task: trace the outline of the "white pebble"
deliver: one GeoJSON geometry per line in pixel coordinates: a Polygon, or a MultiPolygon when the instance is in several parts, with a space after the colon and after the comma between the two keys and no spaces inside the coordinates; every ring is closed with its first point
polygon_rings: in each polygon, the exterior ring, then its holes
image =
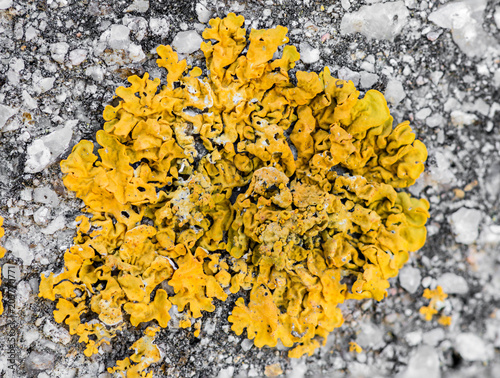
{"type": "Polygon", "coordinates": [[[73,133],[73,127],[77,125],[78,120],[69,120],[64,127],[58,129],[53,132],[34,141],[27,147],[27,158],[24,171],[27,173],[39,173],[49,165],[55,162],[58,157],[67,149],[71,140],[73,133]]]}
{"type": "Polygon", "coordinates": [[[463,277],[453,273],[445,273],[437,279],[437,285],[441,286],[444,292],[448,294],[467,294],[469,291],[469,287],[467,281],[463,277]]]}
{"type": "Polygon", "coordinates": [[[364,89],[368,89],[371,88],[374,84],[378,82],[379,78],[380,77],[376,74],[364,71],[363,70],[360,74],[360,87],[364,89]]]}
{"type": "Polygon", "coordinates": [[[234,366],[230,366],[220,370],[217,376],[217,378],[232,378],[235,370],[234,366]]]}
{"type": "Polygon", "coordinates": [[[69,59],[71,63],[74,67],[79,65],[86,59],[87,55],[87,50],[83,49],[76,49],[71,51],[69,55],[69,59]]]}
{"type": "Polygon", "coordinates": [[[400,378],[441,378],[440,369],[440,363],[437,351],[433,348],[429,346],[425,345],[420,347],[410,358],[407,369],[397,376],[400,378]]]}
{"type": "Polygon", "coordinates": [[[438,327],[423,334],[423,341],[424,343],[432,346],[436,346],[444,339],[445,335],[445,333],[442,327],[438,327]]]}
{"type": "Polygon", "coordinates": [[[437,113],[435,113],[427,118],[426,119],[426,125],[432,128],[443,125],[444,119],[441,114],[437,113]]]}
{"type": "Polygon", "coordinates": [[[104,37],[107,41],[110,48],[115,49],[126,49],[130,45],[130,41],[129,37],[130,29],[124,25],[118,24],[113,24],[109,30],[109,34],[104,37]]]}
{"type": "Polygon", "coordinates": [[[28,109],[33,109],[37,108],[38,104],[36,99],[35,99],[25,90],[23,90],[22,95],[24,103],[28,109]]]}
{"type": "Polygon", "coordinates": [[[104,73],[102,68],[98,66],[89,66],[85,71],[85,75],[89,77],[95,81],[100,82],[104,79],[104,73]]]}
{"type": "Polygon", "coordinates": [[[349,81],[349,80],[353,82],[353,84],[357,87],[359,83],[361,75],[357,72],[353,71],[346,67],[342,67],[338,72],[338,78],[342,80],[349,81]]]}
{"type": "Polygon", "coordinates": [[[56,326],[52,321],[47,320],[43,327],[43,333],[49,338],[53,341],[57,343],[61,343],[65,345],[71,341],[71,336],[67,330],[61,326],[56,326]]]}
{"type": "Polygon", "coordinates": [[[13,2],[13,0],[0,0],[0,10],[4,10],[10,8],[12,6],[13,2]]]}
{"type": "Polygon", "coordinates": [[[134,63],[138,63],[143,61],[147,58],[146,57],[140,45],[132,44],[131,44],[128,49],[129,55],[129,59],[134,63]]]}
{"type": "Polygon", "coordinates": [[[420,110],[415,114],[415,118],[418,120],[425,120],[431,113],[432,112],[430,108],[424,108],[420,110]]]}
{"type": "Polygon", "coordinates": [[[365,323],[361,325],[361,330],[357,337],[356,341],[363,349],[369,348],[378,349],[384,345],[383,335],[383,331],[373,323],[365,323]]]}
{"type": "Polygon", "coordinates": [[[199,34],[193,30],[182,32],[177,33],[172,42],[172,45],[178,53],[185,54],[190,54],[200,49],[200,46],[203,41],[199,34]]]}
{"type": "Polygon", "coordinates": [[[55,82],[55,77],[44,77],[42,76],[40,71],[38,70],[33,73],[32,78],[32,85],[34,90],[37,94],[41,94],[44,93],[53,88],[54,80],[55,82]]]}
{"type": "Polygon", "coordinates": [[[449,222],[451,226],[453,232],[455,236],[455,240],[459,243],[467,244],[471,244],[475,242],[477,238],[479,233],[478,229],[482,218],[482,211],[475,209],[471,209],[463,207],[457,211],[452,214],[449,218],[449,222]]]}
{"type": "Polygon", "coordinates": [[[473,123],[477,120],[477,116],[476,115],[465,112],[459,110],[455,110],[450,113],[451,118],[451,122],[454,126],[459,127],[467,126],[472,124],[473,123]]]}
{"type": "Polygon", "coordinates": [[[465,361],[487,361],[493,357],[493,351],[491,346],[485,344],[485,342],[478,336],[472,333],[461,333],[456,337],[454,346],[457,351],[465,361]]]}
{"type": "Polygon", "coordinates": [[[482,27],[483,19],[483,14],[487,4],[487,0],[475,0],[473,1],[454,1],[441,6],[435,11],[428,16],[428,20],[443,28],[451,29],[453,39],[463,53],[470,57],[479,56],[483,56],[489,48],[498,48],[498,44],[495,39],[486,32],[482,27]]]}
{"type": "Polygon", "coordinates": [[[42,206],[34,212],[33,217],[35,223],[41,226],[46,226],[48,223],[50,219],[50,210],[46,207],[42,206]]]}
{"type": "Polygon", "coordinates": [[[57,207],[59,204],[59,199],[57,194],[55,191],[48,187],[38,187],[33,190],[33,199],[35,202],[43,204],[48,205],[51,207],[57,207]]]}
{"type": "Polygon", "coordinates": [[[413,331],[415,332],[410,332],[405,335],[405,339],[409,346],[416,346],[420,344],[422,340],[422,333],[419,331],[413,331]]]}
{"type": "Polygon", "coordinates": [[[151,31],[154,35],[158,35],[163,37],[167,36],[167,35],[169,31],[169,24],[168,20],[164,19],[155,18],[151,18],[149,21],[149,26],[151,30],[151,31]]]}
{"type": "Polygon", "coordinates": [[[384,95],[387,101],[393,105],[395,106],[399,104],[406,96],[406,94],[403,86],[401,82],[397,80],[393,79],[389,80],[385,90],[384,95]]]}
{"type": "Polygon", "coordinates": [[[64,216],[65,215],[59,215],[45,228],[41,230],[42,233],[46,235],[51,235],[60,230],[64,229],[66,226],[66,220],[64,216]]]}
{"type": "Polygon", "coordinates": [[[16,305],[16,308],[25,308],[29,300],[30,300],[31,288],[28,282],[24,281],[22,281],[17,284],[16,293],[16,297],[15,301],[16,305]]]}
{"type": "Polygon", "coordinates": [[[34,258],[34,254],[30,249],[27,244],[25,244],[22,240],[13,237],[6,240],[5,245],[4,245],[6,249],[11,251],[14,256],[19,258],[23,261],[23,265],[31,265],[34,258]]]}
{"type": "Polygon", "coordinates": [[[407,23],[409,12],[403,1],[396,1],[381,4],[367,5],[362,6],[358,11],[346,14],[344,16],[341,23],[341,35],[349,34],[359,32],[369,39],[384,39],[392,41],[402,30],[407,23]]]}
{"type": "Polygon", "coordinates": [[[125,9],[125,12],[135,12],[142,13],[146,12],[149,8],[149,0],[134,0],[134,1],[130,6],[125,9]]]}
{"type": "Polygon", "coordinates": [[[421,274],[419,270],[413,267],[409,266],[405,266],[400,270],[399,275],[399,280],[400,284],[404,289],[410,293],[415,293],[420,285],[421,279],[421,274]]]}
{"type": "Polygon", "coordinates": [[[203,2],[198,2],[195,8],[199,22],[202,23],[207,23],[210,19],[211,15],[211,11],[207,9],[206,4],[202,3],[203,2]]]}
{"type": "Polygon", "coordinates": [[[26,29],[25,34],[25,39],[26,41],[30,41],[34,39],[38,36],[39,32],[39,31],[32,26],[30,26],[26,29]]]}
{"type": "Polygon", "coordinates": [[[316,62],[318,61],[320,57],[320,53],[319,49],[313,48],[310,44],[306,42],[302,42],[299,47],[300,53],[300,57],[301,61],[307,64],[311,64],[316,62]]]}
{"type": "Polygon", "coordinates": [[[52,58],[57,62],[63,64],[65,59],[65,57],[68,51],[69,47],[68,43],[64,42],[57,42],[59,43],[54,43],[50,45],[50,50],[52,58]]]}
{"type": "Polygon", "coordinates": [[[12,108],[8,106],[0,104],[0,130],[4,127],[5,123],[14,115],[17,113],[18,109],[12,108]]]}

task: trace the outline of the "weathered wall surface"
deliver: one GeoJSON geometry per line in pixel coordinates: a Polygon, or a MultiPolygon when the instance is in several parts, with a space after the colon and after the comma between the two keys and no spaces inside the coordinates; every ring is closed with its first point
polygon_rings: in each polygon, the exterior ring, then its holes
{"type": "Polygon", "coordinates": [[[181,377],[338,376],[462,377],[495,376],[500,370],[500,258],[500,225],[498,217],[500,205],[500,101],[500,6],[486,0],[426,1],[343,0],[339,1],[186,1],[0,0],[0,215],[4,217],[5,235],[0,242],[8,250],[0,262],[19,268],[19,277],[2,277],[4,312],[0,317],[0,375],[26,377],[108,377],[106,369],[129,354],[127,350],[141,333],[125,332],[120,342],[87,359],[77,339],[70,336],[66,327],[53,321],[54,303],[37,297],[41,273],[56,272],[63,267],[63,256],[76,232],[75,220],[83,204],[63,187],[59,163],[80,139],[95,139],[95,132],[102,128],[103,107],[112,102],[115,89],[133,74],[161,77],[155,50],[159,44],[172,44],[193,65],[202,61],[201,35],[209,19],[232,12],[245,16],[247,28],[263,29],[286,25],[291,44],[296,45],[301,55],[296,69],[319,72],[326,65],[336,77],[352,81],[361,92],[374,88],[384,93],[396,122],[409,120],[418,138],[426,144],[429,154],[426,170],[409,192],[429,200],[431,216],[427,224],[428,240],[424,248],[413,254],[389,290],[389,296],[381,302],[370,300],[342,305],[346,321],[313,356],[290,361],[284,349],[256,348],[250,340],[232,333],[227,318],[236,297],[217,303],[215,312],[206,314],[199,338],[184,329],[169,327],[156,336],[163,360],[154,365],[155,376],[181,377]],[[418,311],[430,301],[422,296],[426,288],[434,289],[439,285],[448,296],[438,310],[452,319],[449,326],[438,324],[437,317],[427,322],[418,311]],[[364,349],[361,353],[349,352],[349,341],[354,341],[364,349]]]}

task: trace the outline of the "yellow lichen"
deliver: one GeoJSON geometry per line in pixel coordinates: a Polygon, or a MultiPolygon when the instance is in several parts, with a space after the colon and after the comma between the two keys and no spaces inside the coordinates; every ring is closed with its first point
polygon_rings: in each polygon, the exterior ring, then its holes
{"type": "Polygon", "coordinates": [[[356,342],[352,341],[350,342],[349,343],[349,351],[351,352],[355,352],[359,354],[360,353],[363,351],[362,347],[357,344],[356,342]]]}
{"type": "MultiPolygon", "coordinates": [[[[435,315],[439,312],[440,307],[448,296],[443,290],[441,286],[438,285],[434,290],[427,288],[424,290],[423,297],[430,300],[428,306],[423,306],[419,309],[419,313],[424,316],[425,321],[431,321],[435,315]]],[[[451,317],[441,314],[438,320],[438,323],[444,326],[449,326],[451,323],[451,317]]]]}
{"type": "Polygon", "coordinates": [[[145,336],[135,342],[130,348],[134,353],[133,355],[123,360],[117,361],[116,366],[112,368],[108,368],[108,372],[111,373],[119,372],[121,377],[132,378],[153,378],[153,372],[145,373],[144,370],[150,366],[150,365],[159,361],[161,357],[158,347],[153,343],[155,335],[160,329],[159,327],[148,327],[144,332],[145,336]]]}
{"type": "MultiPolygon", "coordinates": [[[[291,358],[313,353],[344,320],[338,305],[347,299],[373,298],[380,301],[387,295],[388,279],[396,276],[410,254],[425,243],[429,203],[403,192],[421,174],[428,153],[406,121],[395,127],[384,97],[378,91],[368,91],[362,98],[352,82],[333,79],[327,67],[320,73],[291,71],[300,56],[294,46],[288,46],[285,27],[245,32],[243,17],[230,14],[225,18],[210,20],[201,48],[206,60],[207,76],[197,67],[188,67],[169,46],[159,46],[157,64],[167,70],[165,85],[157,78],[130,76],[130,86],[117,88],[118,104],[106,106],[103,115],[106,122],[95,138],[100,147],[95,155],[92,141],[81,141],[61,164],[64,185],[84,201],[88,215],[77,218],[79,229],[73,245],[65,254],[65,270],[57,275],[42,276],[40,296],[57,302],[56,321],[68,324],[71,333],[87,344],[87,354],[96,353],[99,346],[109,342],[124,325],[127,313],[133,326],[154,322],[166,328],[172,311],[179,311],[179,326],[200,332],[203,312],[215,310],[216,300],[225,301],[229,293],[240,294],[229,320],[238,336],[245,330],[257,347],[283,345],[290,348],[291,358]],[[81,315],[95,313],[96,320],[81,324],[81,315]]],[[[130,360],[120,361],[121,370],[131,368],[130,360]]]]}
{"type": "Polygon", "coordinates": [[[438,323],[441,325],[446,327],[451,325],[452,318],[449,316],[441,315],[438,320],[438,323]]]}

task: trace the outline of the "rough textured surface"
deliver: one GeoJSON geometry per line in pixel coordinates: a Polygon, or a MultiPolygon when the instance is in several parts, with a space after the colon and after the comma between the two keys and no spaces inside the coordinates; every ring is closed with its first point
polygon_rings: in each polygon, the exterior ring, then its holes
{"type": "MultiPolygon", "coordinates": [[[[500,323],[500,266],[497,258],[500,240],[499,211],[500,144],[498,102],[500,79],[498,41],[500,33],[494,1],[399,1],[408,9],[408,19],[392,41],[375,39],[360,34],[340,33],[341,22],[347,14],[360,11],[361,7],[388,1],[341,1],[333,4],[309,1],[192,2],[102,1],[87,0],[79,2],[60,0],[32,2],[4,0],[0,2],[0,121],[4,122],[0,136],[0,201],[5,231],[2,243],[8,249],[0,264],[16,264],[22,272],[19,283],[2,276],[4,312],[0,317],[2,349],[0,371],[11,377],[8,358],[13,355],[18,377],[107,377],[106,368],[130,356],[129,347],[139,338],[139,333],[114,349],[87,359],[75,338],[66,344],[65,327],[52,322],[53,303],[37,298],[40,273],[60,270],[64,250],[69,247],[76,230],[73,221],[82,205],[65,191],[57,162],[67,154],[67,150],[35,174],[26,170],[29,159],[44,166],[47,153],[37,154],[29,147],[74,120],[69,148],[82,139],[90,139],[102,125],[101,114],[105,105],[110,103],[115,89],[130,75],[154,71],[155,47],[171,43],[178,32],[203,30],[209,17],[233,11],[244,15],[249,27],[266,28],[282,25],[289,27],[290,44],[310,46],[310,63],[299,62],[297,69],[317,72],[327,64],[335,76],[341,71],[359,81],[366,90],[373,88],[385,92],[389,82],[396,83],[389,92],[395,101],[391,108],[397,122],[410,118],[413,128],[429,149],[426,171],[411,190],[413,194],[431,202],[428,243],[410,258],[409,266],[419,269],[422,279],[413,295],[393,279],[390,296],[381,302],[343,303],[346,322],[329,337],[329,342],[311,357],[289,361],[284,350],[258,349],[232,333],[226,319],[233,304],[230,299],[207,317],[198,339],[182,328],[156,334],[162,360],[155,365],[159,376],[262,376],[282,371],[289,376],[431,376],[458,377],[493,376],[499,371],[500,323]],[[444,300],[440,312],[453,318],[450,327],[443,327],[435,320],[425,323],[418,310],[429,303],[422,295],[425,287],[434,289],[438,283],[457,279],[468,284],[444,300]],[[460,239],[452,216],[462,209],[472,209],[480,214],[457,224],[470,224],[473,238],[460,239]],[[437,13],[431,21],[428,17],[450,3],[457,20],[469,20],[466,28],[442,23],[437,13]],[[37,188],[50,188],[57,196],[35,201],[37,188]],[[471,51],[463,43],[473,31],[481,38],[471,51]],[[364,350],[360,353],[349,352],[349,341],[356,341],[364,350]]],[[[197,65],[202,55],[198,50],[186,58],[197,65]]]]}

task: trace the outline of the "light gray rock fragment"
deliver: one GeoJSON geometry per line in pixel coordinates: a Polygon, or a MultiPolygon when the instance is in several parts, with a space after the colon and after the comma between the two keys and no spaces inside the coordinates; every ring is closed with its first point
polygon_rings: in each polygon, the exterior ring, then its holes
{"type": "Polygon", "coordinates": [[[438,126],[443,125],[444,119],[441,114],[437,113],[435,113],[433,114],[427,118],[426,119],[426,125],[433,128],[438,126]]]}
{"type": "Polygon", "coordinates": [[[125,9],[125,12],[135,12],[142,13],[146,12],[149,8],[149,0],[134,0],[134,1],[130,6],[125,9]]]}
{"type": "Polygon", "coordinates": [[[409,12],[403,1],[396,1],[386,3],[362,6],[358,11],[346,14],[343,18],[341,24],[341,35],[349,34],[359,32],[369,39],[384,39],[392,41],[401,31],[406,24],[409,16],[409,12]]]}
{"type": "Polygon", "coordinates": [[[35,99],[25,90],[23,90],[22,94],[23,100],[25,104],[28,109],[34,109],[38,107],[38,103],[36,99],[35,99]]]}
{"type": "Polygon", "coordinates": [[[42,206],[34,212],[33,217],[35,223],[42,226],[46,226],[48,223],[50,219],[50,210],[46,207],[42,206]]]}
{"type": "Polygon", "coordinates": [[[33,199],[35,202],[44,204],[49,206],[53,208],[57,207],[59,204],[59,199],[57,194],[55,191],[48,187],[38,187],[34,189],[33,194],[33,199]]]}
{"type": "Polygon", "coordinates": [[[206,3],[201,1],[196,4],[195,9],[198,19],[200,23],[207,23],[210,19],[212,13],[208,8],[207,10],[206,3]]]}
{"type": "Polygon", "coordinates": [[[40,71],[38,70],[33,73],[32,80],[32,84],[33,88],[37,94],[41,94],[46,92],[53,88],[54,80],[55,82],[55,77],[43,77],[40,71]]]}
{"type": "Polygon", "coordinates": [[[79,65],[86,59],[87,55],[87,50],[83,49],[74,49],[76,50],[72,50],[69,54],[69,59],[71,63],[74,67],[79,65]]]}
{"type": "Polygon", "coordinates": [[[419,331],[413,331],[415,332],[410,332],[405,335],[405,339],[407,343],[411,346],[416,346],[420,344],[422,340],[422,333],[419,331]]]}
{"type": "Polygon", "coordinates": [[[364,323],[361,327],[361,331],[357,337],[356,342],[363,348],[369,348],[378,349],[382,347],[384,343],[383,338],[383,333],[381,329],[375,325],[371,323],[364,323]]]}
{"type": "Polygon", "coordinates": [[[483,29],[482,25],[484,18],[484,12],[487,4],[487,0],[463,0],[461,1],[455,1],[441,6],[435,11],[430,14],[428,18],[430,21],[443,28],[451,29],[452,36],[454,41],[465,54],[470,57],[479,56],[483,56],[489,48],[498,49],[498,44],[495,39],[491,36],[483,29]]]}
{"type": "Polygon", "coordinates": [[[410,293],[415,293],[420,285],[421,279],[421,274],[419,270],[413,267],[409,266],[404,266],[400,271],[398,276],[400,284],[404,289],[410,293]]]}
{"type": "Polygon", "coordinates": [[[85,71],[85,75],[89,77],[95,81],[100,82],[104,79],[104,73],[102,68],[98,66],[89,66],[85,71]]]}
{"type": "Polygon", "coordinates": [[[320,53],[319,49],[313,48],[310,44],[306,42],[302,42],[299,46],[300,58],[301,61],[307,64],[311,64],[316,62],[318,61],[320,57],[320,53]]]}
{"type": "Polygon", "coordinates": [[[360,74],[357,72],[353,71],[346,67],[341,67],[343,68],[339,69],[338,74],[339,79],[349,81],[349,80],[353,82],[353,84],[357,87],[359,83],[360,79],[360,74]]]}
{"type": "Polygon", "coordinates": [[[34,259],[34,255],[26,243],[19,239],[14,237],[11,237],[6,240],[4,245],[7,250],[11,251],[14,256],[19,258],[23,261],[23,265],[30,265],[34,259]]]}
{"type": "Polygon", "coordinates": [[[115,49],[127,49],[130,44],[130,37],[129,39],[130,29],[124,25],[118,24],[113,24],[108,31],[107,31],[101,36],[101,40],[106,40],[110,48],[115,49]]]}
{"type": "Polygon", "coordinates": [[[41,230],[41,232],[45,235],[52,235],[58,231],[64,229],[66,226],[66,220],[63,214],[57,216],[47,227],[41,230]]]}
{"type": "Polygon", "coordinates": [[[185,54],[190,54],[198,50],[199,50],[201,44],[203,40],[197,32],[193,30],[182,32],[177,33],[172,42],[172,45],[178,53],[185,54]]]}
{"type": "Polygon", "coordinates": [[[388,81],[384,95],[387,101],[393,105],[395,106],[399,104],[406,96],[406,94],[404,88],[402,84],[399,80],[392,79],[388,81]]]}
{"type": "Polygon", "coordinates": [[[438,327],[423,334],[423,342],[431,346],[437,346],[444,338],[445,337],[445,333],[442,327],[438,327]]]}
{"type": "Polygon", "coordinates": [[[440,364],[438,355],[437,351],[433,348],[429,346],[425,345],[420,347],[411,357],[408,366],[406,370],[397,376],[399,378],[441,378],[440,368],[440,364]]]}
{"type": "Polygon", "coordinates": [[[169,31],[169,24],[168,20],[164,19],[156,18],[151,18],[149,21],[149,26],[153,34],[156,35],[163,37],[167,36],[167,35],[169,31]]]}
{"type": "Polygon", "coordinates": [[[455,240],[459,243],[467,244],[471,244],[475,242],[478,236],[479,232],[479,225],[481,221],[482,217],[482,211],[475,209],[471,209],[464,207],[462,207],[451,215],[449,218],[449,222],[451,226],[453,232],[455,236],[455,240]]]}
{"type": "Polygon", "coordinates": [[[448,294],[467,294],[469,291],[469,287],[467,281],[463,277],[453,273],[445,273],[437,279],[437,285],[441,286],[444,292],[448,294]]]}
{"type": "Polygon", "coordinates": [[[0,10],[5,10],[9,8],[13,5],[13,0],[0,0],[0,10]]]}
{"type": "Polygon", "coordinates": [[[20,281],[17,285],[16,290],[16,297],[15,302],[16,308],[20,309],[24,307],[28,302],[30,300],[31,288],[28,282],[24,281],[20,281]]]}
{"type": "Polygon", "coordinates": [[[26,41],[30,41],[34,39],[38,36],[39,32],[37,29],[32,26],[30,26],[26,29],[25,34],[25,39],[26,41]]]}
{"type": "Polygon", "coordinates": [[[32,142],[27,149],[27,159],[24,172],[29,173],[36,173],[40,172],[48,166],[56,161],[59,156],[67,149],[71,140],[73,133],[73,127],[76,126],[77,120],[72,120],[67,122],[65,126],[56,130],[55,131],[32,142]]]}
{"type": "Polygon", "coordinates": [[[468,332],[466,333],[462,333],[457,336],[455,340],[454,346],[456,350],[464,360],[469,361],[486,361],[490,360],[493,356],[493,351],[491,345],[487,345],[480,337],[472,333],[468,332]]]}
{"type": "Polygon", "coordinates": [[[18,109],[13,108],[6,105],[0,104],[0,130],[2,129],[8,120],[18,112],[18,109]]]}
{"type": "Polygon", "coordinates": [[[415,114],[415,118],[419,120],[424,120],[428,118],[426,117],[429,117],[431,113],[432,112],[430,108],[424,108],[420,110],[415,114]]]}
{"type": "Polygon", "coordinates": [[[230,366],[220,370],[217,376],[217,378],[229,378],[233,377],[234,371],[235,371],[235,367],[234,366],[230,366]]]}
{"type": "Polygon", "coordinates": [[[43,327],[43,333],[49,338],[53,341],[57,343],[61,343],[65,345],[71,341],[71,336],[68,331],[64,328],[55,324],[47,319],[43,327]]]}
{"type": "Polygon", "coordinates": [[[51,353],[43,352],[43,353],[36,351],[32,351],[25,361],[25,364],[28,371],[39,370],[45,370],[52,369],[54,364],[55,354],[51,353]]]}
{"type": "Polygon", "coordinates": [[[473,123],[477,120],[477,116],[476,115],[461,111],[462,110],[455,110],[450,113],[451,118],[451,122],[454,126],[459,127],[467,126],[472,124],[473,123]]]}
{"type": "Polygon", "coordinates": [[[52,58],[57,62],[61,64],[63,64],[65,60],[65,57],[68,51],[69,47],[68,43],[64,42],[57,42],[59,43],[54,43],[50,45],[50,50],[52,58]]]}
{"type": "Polygon", "coordinates": [[[376,74],[364,71],[363,70],[360,74],[360,87],[363,89],[367,89],[372,87],[379,80],[379,76],[376,74]]]}

